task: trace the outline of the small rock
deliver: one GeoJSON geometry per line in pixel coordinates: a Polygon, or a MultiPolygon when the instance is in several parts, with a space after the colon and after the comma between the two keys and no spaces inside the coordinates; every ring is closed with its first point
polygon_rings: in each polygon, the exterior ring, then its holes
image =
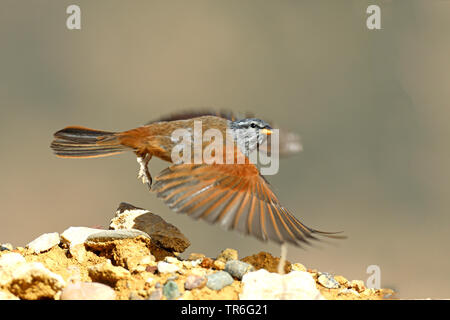
{"type": "Polygon", "coordinates": [[[307,270],[305,266],[303,264],[299,263],[294,263],[296,264],[291,264],[291,271],[299,271],[306,272],[307,270]]]}
{"type": "Polygon", "coordinates": [[[200,265],[201,267],[209,269],[210,268],[213,266],[214,260],[210,258],[206,258],[206,256],[202,261],[200,265]]]}
{"type": "Polygon", "coordinates": [[[224,270],[225,268],[225,262],[221,260],[215,260],[213,264],[213,267],[218,270],[224,270]]]}
{"type": "Polygon", "coordinates": [[[202,288],[206,285],[207,279],[206,277],[195,275],[189,275],[186,279],[184,286],[186,290],[192,290],[198,288],[202,288]]]}
{"type": "Polygon", "coordinates": [[[75,283],[70,283],[66,286],[62,292],[60,299],[63,300],[115,300],[116,296],[115,291],[110,287],[106,285],[100,283],[92,282],[77,282],[75,283]]]}
{"type": "Polygon", "coordinates": [[[243,288],[239,298],[243,300],[255,300],[278,299],[301,300],[323,299],[323,298],[317,288],[314,280],[309,273],[300,271],[293,271],[288,274],[281,275],[277,273],[271,273],[264,269],[263,269],[245,274],[242,280],[243,288]]]}
{"type": "Polygon", "coordinates": [[[342,286],[347,287],[349,283],[349,281],[344,277],[340,275],[336,275],[335,277],[334,275],[334,279],[342,286]]]}
{"type": "Polygon", "coordinates": [[[361,280],[352,280],[350,283],[350,287],[354,289],[359,293],[363,292],[366,288],[363,281],[361,280]]]}
{"type": "Polygon", "coordinates": [[[202,260],[203,260],[204,257],[205,259],[205,255],[200,253],[191,253],[188,258],[189,261],[202,260]]]}
{"type": "Polygon", "coordinates": [[[121,203],[118,208],[115,216],[111,221],[110,228],[115,230],[124,229],[135,229],[140,230],[148,234],[157,245],[170,251],[182,252],[191,245],[189,241],[179,230],[179,229],[163,220],[160,216],[154,214],[145,209],[139,208],[127,203],[121,203]]]}
{"type": "Polygon", "coordinates": [[[157,265],[158,271],[160,273],[174,273],[180,270],[180,269],[177,265],[168,263],[163,261],[159,261],[157,265]]]}
{"type": "Polygon", "coordinates": [[[59,234],[56,232],[54,233],[47,233],[40,236],[34,240],[32,242],[28,243],[27,248],[31,249],[34,253],[40,253],[44,251],[46,251],[50,249],[54,246],[59,244],[60,240],[59,234]]]}
{"type": "Polygon", "coordinates": [[[218,255],[217,260],[222,260],[220,261],[226,262],[230,260],[238,260],[238,254],[237,250],[228,248],[224,250],[218,255]]]}
{"type": "Polygon", "coordinates": [[[70,227],[64,231],[61,235],[61,241],[71,246],[73,246],[79,244],[83,244],[90,235],[97,233],[102,232],[102,230],[93,228],[83,227],[70,227]]]}
{"type": "Polygon", "coordinates": [[[207,276],[207,282],[206,286],[210,289],[215,290],[219,290],[233,283],[233,279],[229,273],[224,271],[218,271],[207,276]]]}
{"type": "Polygon", "coordinates": [[[336,289],[339,288],[339,284],[334,278],[331,274],[323,272],[322,274],[321,272],[317,280],[320,284],[326,288],[332,289],[336,289]]]}
{"type": "Polygon", "coordinates": [[[148,300],[161,300],[163,296],[163,292],[161,288],[157,288],[149,295],[148,300]]]}
{"type": "Polygon", "coordinates": [[[248,272],[254,271],[255,270],[253,266],[249,264],[242,261],[236,260],[231,260],[226,263],[225,268],[225,272],[226,270],[229,274],[238,279],[241,280],[244,275],[248,272]]]}
{"type": "Polygon", "coordinates": [[[177,284],[174,281],[170,280],[163,286],[163,294],[166,298],[170,300],[175,299],[181,295],[177,284]]]}
{"type": "Polygon", "coordinates": [[[147,266],[145,270],[146,272],[153,273],[153,274],[156,273],[157,269],[157,266],[147,266]]]}
{"type": "Polygon", "coordinates": [[[88,268],[89,277],[94,281],[114,286],[120,280],[128,279],[131,275],[129,271],[122,267],[118,266],[113,266],[108,260],[107,262],[95,265],[88,268]]]}
{"type": "Polygon", "coordinates": [[[92,234],[87,237],[86,241],[99,242],[104,242],[116,240],[127,239],[132,239],[141,236],[148,238],[150,238],[148,234],[139,230],[131,229],[129,230],[106,230],[102,231],[92,234]]]}
{"type": "Polygon", "coordinates": [[[65,282],[61,276],[50,271],[41,263],[35,262],[19,264],[14,270],[12,279],[10,281],[7,285],[8,290],[13,294],[22,299],[31,300],[48,299],[52,299],[65,287],[65,282]]]}

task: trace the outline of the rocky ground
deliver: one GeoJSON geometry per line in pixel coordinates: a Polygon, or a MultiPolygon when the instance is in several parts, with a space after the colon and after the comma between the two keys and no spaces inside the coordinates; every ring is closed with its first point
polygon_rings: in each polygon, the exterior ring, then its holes
{"type": "Polygon", "coordinates": [[[107,230],[83,227],[70,227],[61,234],[53,233],[44,234],[31,242],[24,248],[6,244],[0,245],[0,299],[59,299],[63,300],[82,299],[147,299],[151,300],[170,299],[202,300],[207,299],[383,299],[392,297],[393,291],[388,289],[368,289],[360,279],[350,281],[343,277],[306,268],[303,264],[286,262],[283,275],[277,273],[279,259],[266,252],[262,252],[240,259],[235,249],[224,249],[214,258],[192,252],[186,260],[179,256],[190,244],[188,239],[174,226],[146,210],[122,203],[119,207],[107,230]]]}

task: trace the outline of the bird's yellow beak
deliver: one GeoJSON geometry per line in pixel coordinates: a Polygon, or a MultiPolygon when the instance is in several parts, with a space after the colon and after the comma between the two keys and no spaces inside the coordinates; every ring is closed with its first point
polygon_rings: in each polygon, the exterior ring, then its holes
{"type": "Polygon", "coordinates": [[[272,134],[272,130],[265,128],[263,129],[261,129],[261,131],[263,134],[270,135],[272,134]]]}

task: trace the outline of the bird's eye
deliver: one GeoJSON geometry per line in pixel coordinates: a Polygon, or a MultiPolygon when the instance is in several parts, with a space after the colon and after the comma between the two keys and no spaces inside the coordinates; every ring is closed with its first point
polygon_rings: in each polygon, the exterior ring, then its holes
{"type": "Polygon", "coordinates": [[[251,125],[251,128],[255,128],[258,126],[254,123],[251,123],[250,127],[251,125]]]}

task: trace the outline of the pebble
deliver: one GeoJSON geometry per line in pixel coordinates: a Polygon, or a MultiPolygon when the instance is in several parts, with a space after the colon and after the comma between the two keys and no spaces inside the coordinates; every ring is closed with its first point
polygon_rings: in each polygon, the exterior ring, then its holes
{"type": "Polygon", "coordinates": [[[142,231],[138,230],[130,229],[132,230],[106,230],[102,231],[92,234],[87,237],[86,241],[99,242],[104,242],[117,240],[128,239],[132,239],[141,236],[148,238],[150,238],[148,234],[142,231]]]}
{"type": "Polygon", "coordinates": [[[224,271],[218,271],[207,276],[207,282],[206,286],[210,289],[215,290],[219,290],[233,283],[233,279],[229,273],[224,271]]]}
{"type": "Polygon", "coordinates": [[[174,281],[170,280],[163,286],[163,291],[162,289],[163,294],[166,298],[170,300],[175,299],[181,295],[177,284],[174,281]]]}
{"type": "Polygon", "coordinates": [[[207,269],[212,267],[214,262],[213,259],[209,258],[207,258],[205,257],[202,261],[200,265],[201,267],[206,268],[207,268],[207,269]]]}
{"type": "Polygon", "coordinates": [[[277,273],[271,273],[264,269],[259,270],[254,272],[250,272],[244,275],[242,279],[242,291],[239,297],[242,300],[276,300],[280,299],[297,300],[307,300],[324,299],[318,290],[314,278],[307,272],[297,271],[293,271],[288,274],[281,275],[277,273]]]}
{"type": "Polygon", "coordinates": [[[320,284],[326,288],[332,289],[336,289],[340,287],[339,283],[337,282],[331,274],[325,272],[321,272],[317,280],[320,284]]]}
{"type": "Polygon", "coordinates": [[[224,250],[218,255],[217,260],[222,260],[220,261],[226,262],[230,260],[238,260],[238,254],[237,250],[228,248],[224,250]]]}
{"type": "Polygon", "coordinates": [[[144,298],[137,293],[135,292],[131,292],[129,295],[129,300],[144,300],[144,298]]]}
{"type": "Polygon", "coordinates": [[[163,292],[161,288],[157,288],[149,295],[148,300],[161,300],[163,296],[163,292]]]}
{"type": "Polygon", "coordinates": [[[106,285],[100,283],[94,282],[78,282],[74,283],[69,283],[63,290],[60,297],[61,300],[115,300],[116,296],[115,291],[110,287],[106,285]]]}
{"type": "Polygon", "coordinates": [[[180,270],[179,266],[169,263],[163,261],[159,261],[157,265],[158,271],[160,273],[174,273],[180,270]]]}
{"type": "Polygon", "coordinates": [[[57,232],[53,233],[47,233],[40,236],[34,240],[29,243],[28,243],[26,247],[30,249],[35,253],[40,253],[44,251],[46,251],[59,244],[60,242],[60,238],[59,234],[57,232]]]}
{"type": "Polygon", "coordinates": [[[207,279],[206,277],[195,275],[189,275],[186,279],[184,286],[186,290],[192,290],[198,288],[202,288],[206,285],[207,279]]]}
{"type": "Polygon", "coordinates": [[[225,268],[225,272],[226,270],[229,274],[238,279],[241,280],[244,275],[248,272],[254,271],[255,270],[253,266],[247,263],[237,260],[231,260],[226,263],[225,268]]]}
{"type": "Polygon", "coordinates": [[[61,235],[61,240],[62,242],[70,245],[70,246],[74,246],[78,244],[83,244],[89,236],[103,231],[103,230],[99,229],[84,227],[70,227],[64,231],[61,235]]]}

